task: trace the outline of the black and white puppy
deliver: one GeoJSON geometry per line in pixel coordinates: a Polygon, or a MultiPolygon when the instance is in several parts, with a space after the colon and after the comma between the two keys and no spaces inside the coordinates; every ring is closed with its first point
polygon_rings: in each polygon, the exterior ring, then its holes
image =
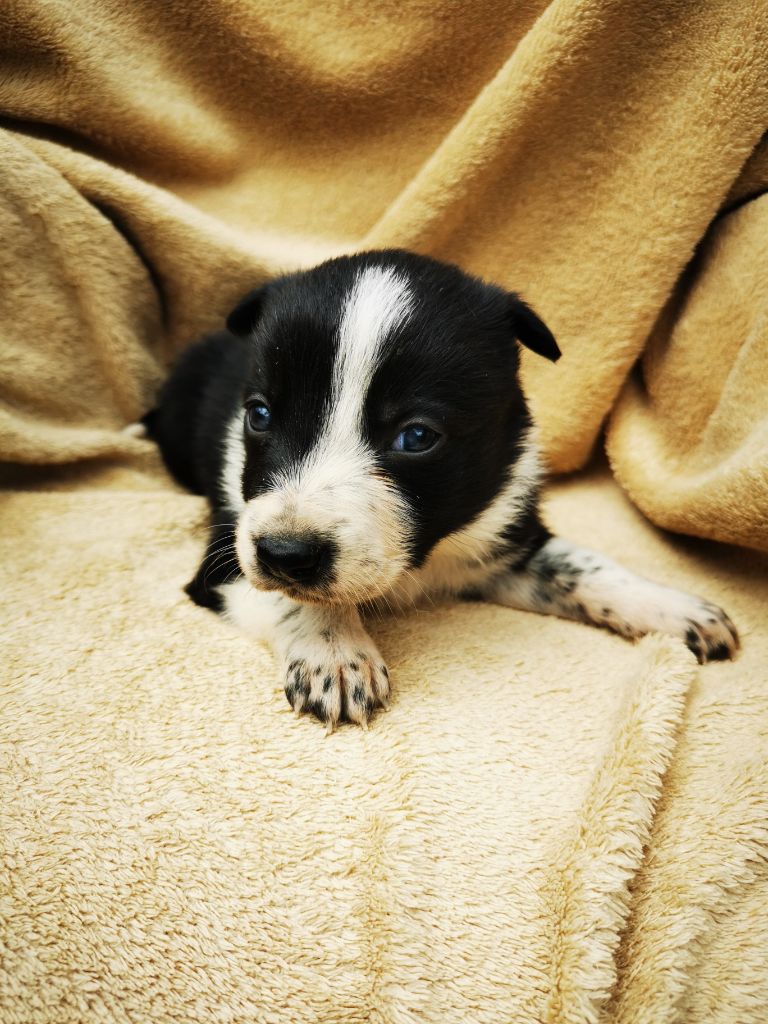
{"type": "Polygon", "coordinates": [[[341,719],[365,725],[375,707],[386,704],[391,688],[387,669],[360,616],[369,607],[404,609],[426,596],[466,596],[605,626],[631,639],[655,630],[681,637],[701,661],[731,657],[738,646],[736,630],[720,607],[637,576],[605,557],[552,536],[538,516],[541,473],[531,420],[518,379],[518,342],[553,362],[561,355],[551,332],[520,298],[450,266],[403,251],[389,249],[334,259],[313,269],[281,277],[246,296],[228,317],[227,330],[207,337],[186,350],[144,423],[174,476],[189,489],[207,496],[213,513],[208,549],[188,592],[195,602],[220,612],[249,633],[270,640],[280,662],[288,700],[297,711],[308,710],[332,728],[341,719]]]}

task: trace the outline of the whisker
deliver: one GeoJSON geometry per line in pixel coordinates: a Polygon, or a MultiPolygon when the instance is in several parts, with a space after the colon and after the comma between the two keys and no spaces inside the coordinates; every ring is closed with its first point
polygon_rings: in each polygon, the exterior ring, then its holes
{"type": "Polygon", "coordinates": [[[407,569],[403,569],[403,573],[415,584],[420,592],[421,596],[425,598],[431,605],[435,605],[434,595],[429,592],[424,585],[412,571],[407,569]]]}
{"type": "Polygon", "coordinates": [[[229,547],[206,556],[206,560],[210,561],[208,568],[209,570],[215,567],[224,560],[229,558],[236,557],[236,555],[233,549],[229,547]]]}
{"type": "Polygon", "coordinates": [[[236,571],[242,573],[236,558],[232,558],[225,562],[209,566],[204,575],[203,580],[204,586],[206,583],[211,573],[214,569],[218,569],[220,571],[225,569],[230,565],[236,565],[236,571]]]}

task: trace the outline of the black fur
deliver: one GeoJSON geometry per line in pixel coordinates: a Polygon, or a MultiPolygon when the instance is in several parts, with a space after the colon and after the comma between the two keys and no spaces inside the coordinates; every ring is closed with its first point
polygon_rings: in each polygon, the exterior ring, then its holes
{"type": "Polygon", "coordinates": [[[205,337],[184,351],[160,394],[158,404],[143,420],[150,436],[157,442],[166,465],[174,477],[190,491],[207,496],[214,512],[226,504],[219,487],[223,456],[224,435],[228,423],[241,404],[244,385],[250,371],[250,347],[247,341],[223,331],[205,337]]]}
{"type": "Polygon", "coordinates": [[[186,593],[195,603],[218,612],[222,611],[222,599],[217,588],[236,579],[242,574],[237,563],[235,552],[235,514],[232,510],[224,508],[213,512],[211,520],[207,550],[195,577],[185,588],[186,593]]]}

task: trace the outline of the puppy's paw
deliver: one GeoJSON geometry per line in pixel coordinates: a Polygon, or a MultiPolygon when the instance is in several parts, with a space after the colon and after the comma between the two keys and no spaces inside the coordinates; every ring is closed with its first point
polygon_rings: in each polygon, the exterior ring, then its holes
{"type": "Polygon", "coordinates": [[[716,660],[725,660],[733,658],[739,647],[738,634],[734,625],[726,613],[719,606],[695,597],[687,597],[692,604],[683,627],[684,631],[683,638],[687,646],[696,656],[700,663],[716,660]]]}
{"type": "Polygon", "coordinates": [[[362,633],[354,636],[338,635],[332,636],[327,640],[318,637],[314,642],[300,641],[292,645],[287,657],[285,691],[288,701],[298,714],[307,711],[326,724],[330,732],[339,721],[350,721],[367,728],[367,721],[378,706],[386,707],[390,689],[388,671],[379,652],[369,637],[362,633]]]}
{"type": "Polygon", "coordinates": [[[738,635],[735,627],[725,612],[718,606],[694,595],[660,586],[655,593],[648,591],[649,600],[643,618],[643,628],[640,632],[657,631],[667,633],[681,638],[695,655],[700,663],[733,658],[739,647],[738,635]]]}

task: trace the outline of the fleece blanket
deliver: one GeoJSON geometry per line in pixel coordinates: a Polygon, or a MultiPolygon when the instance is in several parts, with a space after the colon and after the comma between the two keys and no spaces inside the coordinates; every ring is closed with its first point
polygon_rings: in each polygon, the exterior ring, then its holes
{"type": "Polygon", "coordinates": [[[15,0],[0,11],[0,381],[1,522],[0,1022],[234,1022],[761,1021],[768,1001],[768,756],[765,619],[768,539],[766,241],[768,84],[765,4],[591,0],[353,5],[202,0],[198,3],[15,0]],[[496,608],[456,605],[371,625],[394,671],[396,698],[367,734],[345,727],[332,737],[288,712],[268,655],[181,595],[203,543],[205,507],[168,481],[151,446],[122,433],[150,404],[173,356],[201,331],[218,326],[235,298],[267,277],[344,251],[392,244],[432,253],[521,292],[553,327],[565,355],[555,368],[523,353],[523,375],[552,469],[583,472],[554,486],[548,510],[552,526],[645,572],[723,603],[740,628],[744,647],[737,662],[698,668],[679,642],[652,636],[635,646],[585,627],[496,608]],[[604,425],[609,463],[584,470],[604,425]],[[661,526],[711,541],[662,535],[636,509],[661,526]]]}
{"type": "Polygon", "coordinates": [[[204,543],[204,502],[168,487],[154,455],[155,475],[116,474],[94,486],[66,475],[20,486],[3,507],[3,670],[0,790],[0,1020],[8,1024],[245,1022],[451,1024],[470,1022],[762,1023],[768,1003],[768,713],[765,557],[694,543],[674,544],[644,523],[603,471],[556,486],[547,505],[551,523],[579,542],[595,541],[631,566],[722,600],[742,629],[743,651],[737,662],[699,667],[680,642],[649,636],[637,646],[581,625],[489,606],[455,605],[370,625],[394,673],[395,699],[366,733],[347,725],[328,738],[314,720],[294,718],[267,653],[188,600],[181,590],[204,543]]]}

